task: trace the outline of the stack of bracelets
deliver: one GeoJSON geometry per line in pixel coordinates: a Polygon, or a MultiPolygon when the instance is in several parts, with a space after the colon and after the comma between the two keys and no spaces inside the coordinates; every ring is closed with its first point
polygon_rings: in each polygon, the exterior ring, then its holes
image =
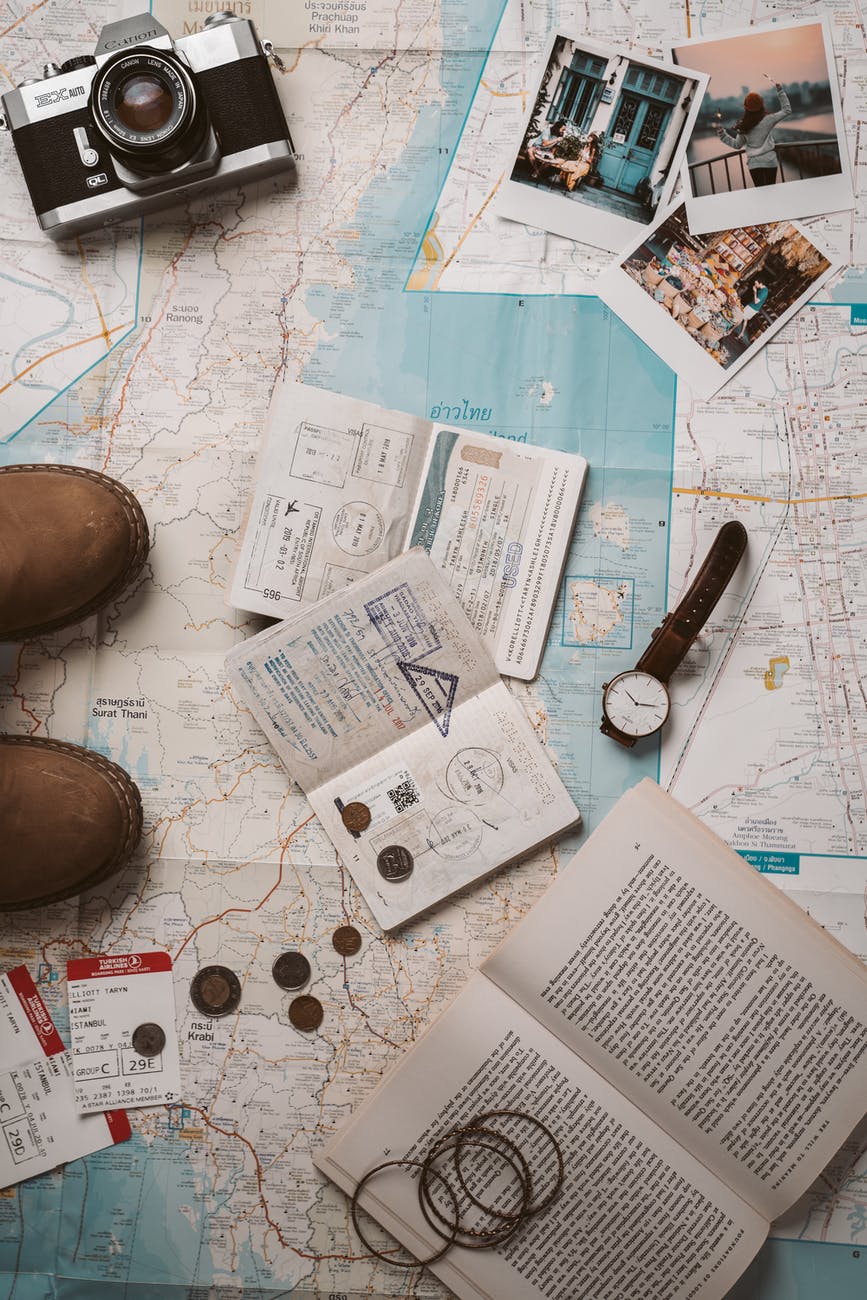
{"type": "MultiPolygon", "coordinates": [[[[423,1159],[403,1158],[386,1161],[367,1171],[356,1186],[350,1202],[352,1221],[362,1244],[373,1256],[404,1270],[408,1264],[374,1248],[364,1235],[358,1219],[359,1197],[370,1180],[386,1169],[397,1167],[417,1170],[419,1207],[426,1224],[445,1244],[425,1259],[414,1260],[414,1266],[423,1267],[438,1261],[455,1245],[471,1249],[490,1249],[507,1243],[527,1221],[550,1206],[562,1190],[565,1172],[563,1153],[555,1136],[541,1120],[524,1111],[500,1109],[483,1112],[435,1138],[423,1159]],[[484,1152],[500,1163],[509,1175],[509,1187],[517,1184],[521,1191],[509,1208],[502,1208],[503,1189],[493,1198],[496,1204],[486,1203],[467,1184],[473,1180],[468,1158],[471,1152],[484,1152]],[[534,1174],[526,1153],[515,1139],[500,1130],[518,1121],[537,1130],[548,1143],[556,1165],[556,1173],[534,1183],[534,1174]],[[441,1163],[450,1155],[454,1182],[447,1178],[441,1163]],[[478,1225],[487,1215],[488,1227],[478,1225]],[[434,1188],[440,1192],[438,1205],[434,1188]],[[540,1184],[545,1194],[538,1194],[540,1184]]],[[[490,1171],[481,1175],[491,1182],[490,1171]]]]}

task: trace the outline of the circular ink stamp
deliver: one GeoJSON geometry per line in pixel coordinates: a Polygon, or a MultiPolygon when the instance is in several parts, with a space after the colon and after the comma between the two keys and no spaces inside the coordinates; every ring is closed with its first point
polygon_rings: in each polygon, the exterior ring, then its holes
{"type": "Polygon", "coordinates": [[[478,848],[482,838],[482,825],[480,819],[470,808],[451,806],[440,811],[432,820],[428,841],[429,845],[438,855],[447,860],[456,861],[467,859],[478,848]]]}
{"type": "Polygon", "coordinates": [[[452,796],[460,802],[477,806],[485,803],[492,797],[501,793],[504,785],[504,772],[499,758],[493,751],[480,747],[468,747],[458,751],[447,766],[445,779],[447,787],[452,796]]]}
{"type": "Polygon", "coordinates": [[[342,506],[335,516],[332,523],[332,534],[335,542],[345,554],[356,556],[366,556],[375,551],[382,542],[385,532],[383,516],[373,505],[362,501],[353,501],[342,506]]]}

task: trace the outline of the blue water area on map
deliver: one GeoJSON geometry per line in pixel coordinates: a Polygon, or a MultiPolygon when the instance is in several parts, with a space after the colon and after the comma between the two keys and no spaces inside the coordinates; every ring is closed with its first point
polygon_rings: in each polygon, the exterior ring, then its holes
{"type": "Polygon", "coordinates": [[[727,1300],[846,1300],[860,1298],[867,1294],[867,1250],[833,1243],[778,1240],[768,1240],[759,1255],[727,1296],[727,1300]]]}
{"type": "MultiPolygon", "coordinates": [[[[81,1161],[67,1167],[63,1193],[63,1224],[57,1274],[82,1280],[80,1291],[72,1294],[105,1294],[96,1282],[168,1284],[189,1280],[190,1262],[202,1260],[205,1272],[210,1273],[207,1251],[202,1251],[198,1227],[190,1218],[201,1207],[208,1192],[201,1170],[185,1160],[185,1140],[169,1132],[164,1112],[156,1112],[156,1131],[151,1141],[134,1134],[128,1142],[87,1159],[87,1170],[81,1161]],[[166,1142],[173,1143],[172,1161],[166,1161],[166,1142]],[[122,1250],[113,1249],[112,1239],[124,1245],[122,1250]]],[[[210,1197],[210,1212],[220,1208],[210,1197]]]]}

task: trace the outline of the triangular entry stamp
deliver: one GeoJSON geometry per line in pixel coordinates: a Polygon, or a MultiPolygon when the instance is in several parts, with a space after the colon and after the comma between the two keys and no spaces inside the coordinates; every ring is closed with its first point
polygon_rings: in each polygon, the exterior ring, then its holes
{"type": "Polygon", "coordinates": [[[415,694],[443,736],[448,735],[452,707],[458,687],[458,676],[445,670],[431,668],[420,664],[398,661],[397,666],[409,684],[415,694]]]}

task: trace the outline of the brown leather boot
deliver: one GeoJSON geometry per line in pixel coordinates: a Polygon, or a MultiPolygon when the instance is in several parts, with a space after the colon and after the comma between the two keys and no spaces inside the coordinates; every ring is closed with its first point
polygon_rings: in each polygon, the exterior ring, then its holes
{"type": "Polygon", "coordinates": [[[77,622],[116,599],[141,571],[148,552],[148,526],[142,510],[133,494],[119,482],[98,472],[72,466],[28,464],[0,468],[0,640],[21,641],[77,622]]]}
{"type": "Polygon", "coordinates": [[[137,846],[142,831],[142,811],[139,790],[124,769],[95,752],[70,743],[24,736],[0,736],[0,911],[18,910],[58,901],[96,885],[121,868],[137,846]]]}

